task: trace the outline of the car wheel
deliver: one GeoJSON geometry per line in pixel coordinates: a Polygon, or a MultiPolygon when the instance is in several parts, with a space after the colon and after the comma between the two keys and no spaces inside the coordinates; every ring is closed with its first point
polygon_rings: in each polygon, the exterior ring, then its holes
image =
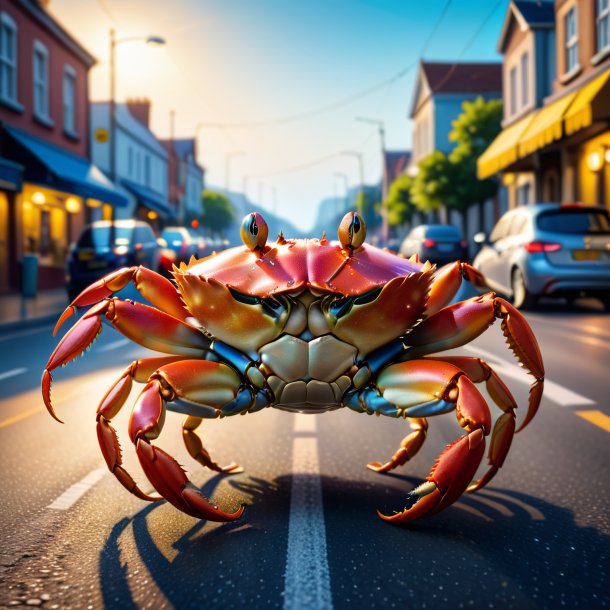
{"type": "Polygon", "coordinates": [[[522,272],[518,269],[514,269],[511,275],[512,301],[514,306],[518,309],[532,309],[536,306],[537,298],[528,289],[522,272]]]}

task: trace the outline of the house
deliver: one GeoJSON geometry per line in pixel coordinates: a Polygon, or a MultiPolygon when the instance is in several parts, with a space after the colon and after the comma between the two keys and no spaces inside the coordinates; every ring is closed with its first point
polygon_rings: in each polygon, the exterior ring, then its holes
{"type": "Polygon", "coordinates": [[[112,144],[111,139],[95,137],[100,133],[108,133],[110,129],[110,102],[93,102],[91,108],[92,160],[104,171],[110,172],[111,154],[114,154],[115,166],[115,181],[129,200],[129,205],[119,210],[103,209],[100,217],[109,218],[114,211],[116,218],[134,218],[148,221],[158,232],[162,225],[173,221],[178,211],[169,203],[169,160],[166,148],[150,129],[150,118],[151,104],[148,99],[131,99],[124,103],[115,103],[115,123],[116,135],[113,152],[110,148],[112,144]]]}
{"type": "Polygon", "coordinates": [[[5,0],[0,5],[0,186],[0,292],[14,291],[20,288],[20,264],[25,253],[36,255],[39,263],[38,289],[61,287],[64,283],[64,263],[70,243],[77,238],[84,223],[104,204],[112,208],[127,205],[127,200],[89,159],[89,126],[88,73],[96,60],[45,8],[45,3],[32,0],[5,0]]]}
{"type": "Polygon", "coordinates": [[[505,102],[513,110],[512,99],[523,97],[523,83],[528,82],[533,99],[529,105],[505,116],[503,130],[478,161],[478,175],[484,177],[500,174],[509,191],[510,207],[541,201],[573,201],[610,206],[610,136],[610,5],[604,0],[562,0],[540,2],[512,0],[508,8],[499,42],[499,49],[503,54],[506,77],[505,102]],[[532,55],[532,73],[526,81],[519,71],[519,56],[527,49],[532,55]]]}

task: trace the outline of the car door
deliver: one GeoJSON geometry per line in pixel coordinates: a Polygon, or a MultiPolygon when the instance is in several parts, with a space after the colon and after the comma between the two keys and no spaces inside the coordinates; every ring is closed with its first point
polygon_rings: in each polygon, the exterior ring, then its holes
{"type": "Polygon", "coordinates": [[[483,274],[492,288],[505,292],[508,287],[505,277],[503,266],[505,264],[503,256],[507,247],[506,240],[513,217],[513,213],[508,213],[501,218],[495,226],[490,235],[489,239],[489,243],[484,245],[481,251],[476,258],[476,266],[483,274]]]}

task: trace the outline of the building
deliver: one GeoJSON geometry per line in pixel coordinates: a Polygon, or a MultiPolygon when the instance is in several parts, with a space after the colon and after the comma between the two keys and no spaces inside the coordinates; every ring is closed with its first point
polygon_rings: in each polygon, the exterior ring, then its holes
{"type": "Polygon", "coordinates": [[[31,0],[2,0],[0,7],[0,292],[19,290],[21,278],[20,264],[25,253],[37,255],[39,263],[38,287],[42,289],[62,286],[64,282],[64,263],[69,246],[91,214],[105,203],[110,207],[126,205],[127,201],[100,170],[89,162],[89,127],[88,72],[96,60],[45,10],[44,3],[31,0]]]}
{"type": "MultiPolygon", "coordinates": [[[[412,123],[412,154],[408,174],[416,175],[418,163],[433,152],[438,151],[448,154],[454,149],[455,143],[449,140],[449,135],[453,129],[452,124],[463,112],[462,103],[481,97],[486,100],[502,98],[502,64],[497,62],[476,62],[442,63],[421,61],[416,80],[416,84],[410,112],[412,123]]],[[[473,205],[469,211],[469,238],[478,231],[492,227],[500,208],[489,200],[481,213],[473,205]],[[482,217],[484,226],[478,226],[482,217]]],[[[462,218],[459,213],[441,210],[441,219],[462,228],[462,218]]],[[[417,214],[414,222],[433,222],[433,215],[417,214]]]]}
{"type": "Polygon", "coordinates": [[[148,221],[157,231],[165,224],[170,223],[176,218],[177,210],[169,203],[169,160],[166,148],[150,129],[150,117],[151,105],[148,99],[133,99],[123,103],[115,103],[115,149],[111,151],[112,141],[104,135],[110,133],[110,102],[95,102],[91,104],[91,113],[92,159],[103,171],[111,173],[111,155],[113,151],[115,162],[115,182],[129,201],[129,205],[119,210],[106,207],[100,211],[100,217],[109,218],[114,211],[116,218],[134,218],[148,221]]]}
{"type": "Polygon", "coordinates": [[[521,0],[512,0],[507,11],[498,46],[504,55],[505,77],[505,103],[512,112],[505,114],[503,130],[478,161],[478,173],[481,178],[500,173],[509,193],[510,207],[541,201],[578,201],[610,207],[610,83],[610,6],[607,0],[562,0],[538,2],[521,0]],[[519,106],[518,102],[527,98],[529,103],[519,106]],[[526,62],[521,58],[527,53],[531,60],[526,62]]]}
{"type": "Polygon", "coordinates": [[[178,220],[182,223],[190,224],[192,220],[199,219],[202,215],[201,194],[204,188],[204,169],[196,162],[196,139],[177,139],[162,140],[168,154],[168,165],[169,201],[176,213],[178,220]]]}

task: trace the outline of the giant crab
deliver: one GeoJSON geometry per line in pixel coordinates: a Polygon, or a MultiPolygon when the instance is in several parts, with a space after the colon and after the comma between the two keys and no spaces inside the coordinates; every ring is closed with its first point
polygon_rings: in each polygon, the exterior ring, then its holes
{"type": "Polygon", "coordinates": [[[387,463],[371,462],[368,467],[377,472],[386,473],[412,459],[426,440],[427,418],[453,411],[465,433],[442,452],[424,483],[409,492],[403,509],[391,515],[379,514],[386,521],[403,522],[444,510],[467,490],[477,490],[488,483],[504,463],[516,429],[516,402],[505,384],[486,362],[477,357],[437,355],[472,341],[498,319],[509,346],[522,366],[533,376],[527,413],[519,429],[523,429],[535,415],[542,397],[544,369],[536,339],[523,316],[512,305],[492,292],[449,305],[464,278],[483,286],[484,278],[468,263],[458,262],[439,268],[364,243],[366,228],[362,218],[352,211],[343,218],[338,231],[339,242],[325,239],[285,239],[281,233],[275,243],[267,244],[268,227],[259,213],[248,214],[241,224],[242,245],[174,268],[174,283],[143,267],[123,268],[97,281],[78,295],[58,320],[55,331],[79,308],[91,306],[62,339],[49,359],[42,378],[42,393],[47,410],[57,419],[51,401],[51,372],[80,355],[100,334],[103,320],[137,344],[170,355],[137,360],[131,363],[106,393],[97,409],[97,432],[101,451],[111,472],[125,488],[143,500],[165,499],[188,515],[214,521],[233,521],[241,516],[245,507],[226,513],[199,492],[174,458],[153,443],[163,428],[166,409],[186,414],[182,435],[189,454],[203,466],[222,473],[242,472],[237,463],[221,466],[213,460],[195,431],[203,420],[252,413],[268,407],[313,414],[345,407],[357,412],[407,419],[412,429],[387,463]],[[147,495],[123,466],[117,434],[111,423],[128,397],[134,380],[145,385],[130,416],[129,434],[144,472],[160,496],[147,495]],[[131,283],[155,307],[110,296],[131,283]],[[493,427],[488,405],[474,384],[485,382],[489,395],[502,412],[493,427]],[[490,434],[489,469],[469,487],[484,454],[485,439],[490,434]]]}

